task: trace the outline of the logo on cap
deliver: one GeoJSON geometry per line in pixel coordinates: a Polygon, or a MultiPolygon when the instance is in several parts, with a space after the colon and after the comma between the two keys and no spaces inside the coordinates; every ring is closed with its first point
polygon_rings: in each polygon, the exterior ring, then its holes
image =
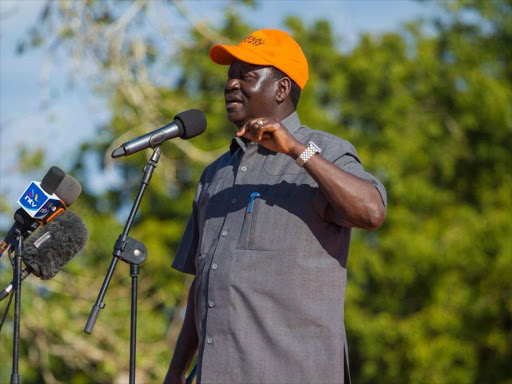
{"type": "Polygon", "coordinates": [[[243,40],[241,41],[255,46],[257,46],[265,44],[265,40],[261,38],[255,37],[253,35],[249,35],[243,40]]]}

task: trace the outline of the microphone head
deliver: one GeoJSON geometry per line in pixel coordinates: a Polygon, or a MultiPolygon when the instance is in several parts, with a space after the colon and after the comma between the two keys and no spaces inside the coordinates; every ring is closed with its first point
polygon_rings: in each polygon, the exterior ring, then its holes
{"type": "Polygon", "coordinates": [[[20,208],[15,212],[14,217],[14,219],[17,224],[22,228],[30,226],[34,221],[34,220],[24,209],[20,208]]]}
{"type": "Polygon", "coordinates": [[[56,166],[52,166],[47,173],[43,178],[41,182],[41,188],[50,195],[54,193],[64,178],[65,174],[63,170],[56,166]]]}
{"type": "Polygon", "coordinates": [[[202,133],[206,130],[207,126],[207,122],[205,116],[203,112],[197,109],[191,109],[182,112],[176,115],[174,119],[177,125],[182,129],[183,133],[179,136],[183,139],[189,139],[198,135],[202,133]]]}
{"type": "Polygon", "coordinates": [[[62,268],[66,264],[84,247],[88,239],[88,231],[86,225],[76,213],[69,211],[65,211],[54,218],[50,223],[43,227],[25,242],[22,258],[25,265],[31,268],[34,275],[44,280],[52,279],[62,268]]]}
{"type": "Polygon", "coordinates": [[[126,151],[124,147],[122,146],[120,146],[120,147],[114,150],[111,155],[112,158],[116,158],[127,155],[126,154],[126,151]]]}
{"type": "Polygon", "coordinates": [[[74,202],[82,192],[82,188],[80,184],[76,179],[66,173],[61,182],[56,189],[55,193],[66,205],[68,207],[74,203],[74,202]]]}

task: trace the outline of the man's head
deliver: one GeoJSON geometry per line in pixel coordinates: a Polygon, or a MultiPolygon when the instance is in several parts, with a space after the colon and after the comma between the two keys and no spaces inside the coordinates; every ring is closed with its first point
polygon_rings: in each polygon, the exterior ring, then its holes
{"type": "Polygon", "coordinates": [[[228,78],[225,89],[226,107],[228,115],[228,119],[240,127],[250,118],[263,117],[282,119],[295,110],[299,99],[301,90],[305,85],[308,79],[308,66],[307,61],[300,47],[291,36],[282,31],[269,29],[256,31],[252,33],[236,46],[217,44],[210,49],[210,58],[218,64],[229,65],[228,78]]]}

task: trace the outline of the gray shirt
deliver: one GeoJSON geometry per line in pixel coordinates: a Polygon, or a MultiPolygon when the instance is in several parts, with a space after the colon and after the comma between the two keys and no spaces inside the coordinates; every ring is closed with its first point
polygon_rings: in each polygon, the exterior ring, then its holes
{"type": "MultiPolygon", "coordinates": [[[[198,370],[200,383],[288,384],[309,383],[348,383],[348,360],[344,322],[344,297],[346,282],[346,269],[351,229],[345,226],[343,217],[331,207],[311,176],[290,157],[235,137],[229,151],[207,167],[201,177],[194,200],[192,212],[172,266],[180,271],[195,274],[195,318],[199,341],[198,370]]],[[[386,191],[380,182],[364,170],[353,146],[348,142],[325,132],[312,130],[301,124],[297,114],[293,113],[282,122],[296,139],[305,144],[313,140],[322,150],[321,155],[344,170],[373,183],[386,203],[386,191]]]]}

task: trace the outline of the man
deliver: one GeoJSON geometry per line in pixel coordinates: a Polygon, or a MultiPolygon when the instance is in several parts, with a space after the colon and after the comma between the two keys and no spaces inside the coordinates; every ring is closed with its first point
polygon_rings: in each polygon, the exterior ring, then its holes
{"type": "Polygon", "coordinates": [[[287,33],[277,30],[260,30],[253,33],[236,46],[214,45],[210,51],[210,58],[218,64],[230,65],[224,93],[228,120],[234,123],[238,130],[227,152],[206,168],[200,180],[193,204],[193,210],[173,264],[173,268],[196,275],[190,289],[185,319],[166,378],[164,383],[184,383],[184,375],[198,349],[198,382],[203,383],[259,383],[263,384],[334,383],[349,383],[347,346],[344,325],[344,293],[346,282],[346,269],[351,227],[377,229],[386,217],[386,192],[381,183],[364,171],[356,152],[350,143],[325,132],[312,130],[301,124],[295,109],[301,92],[308,79],[308,64],[300,47],[287,33]]]}

